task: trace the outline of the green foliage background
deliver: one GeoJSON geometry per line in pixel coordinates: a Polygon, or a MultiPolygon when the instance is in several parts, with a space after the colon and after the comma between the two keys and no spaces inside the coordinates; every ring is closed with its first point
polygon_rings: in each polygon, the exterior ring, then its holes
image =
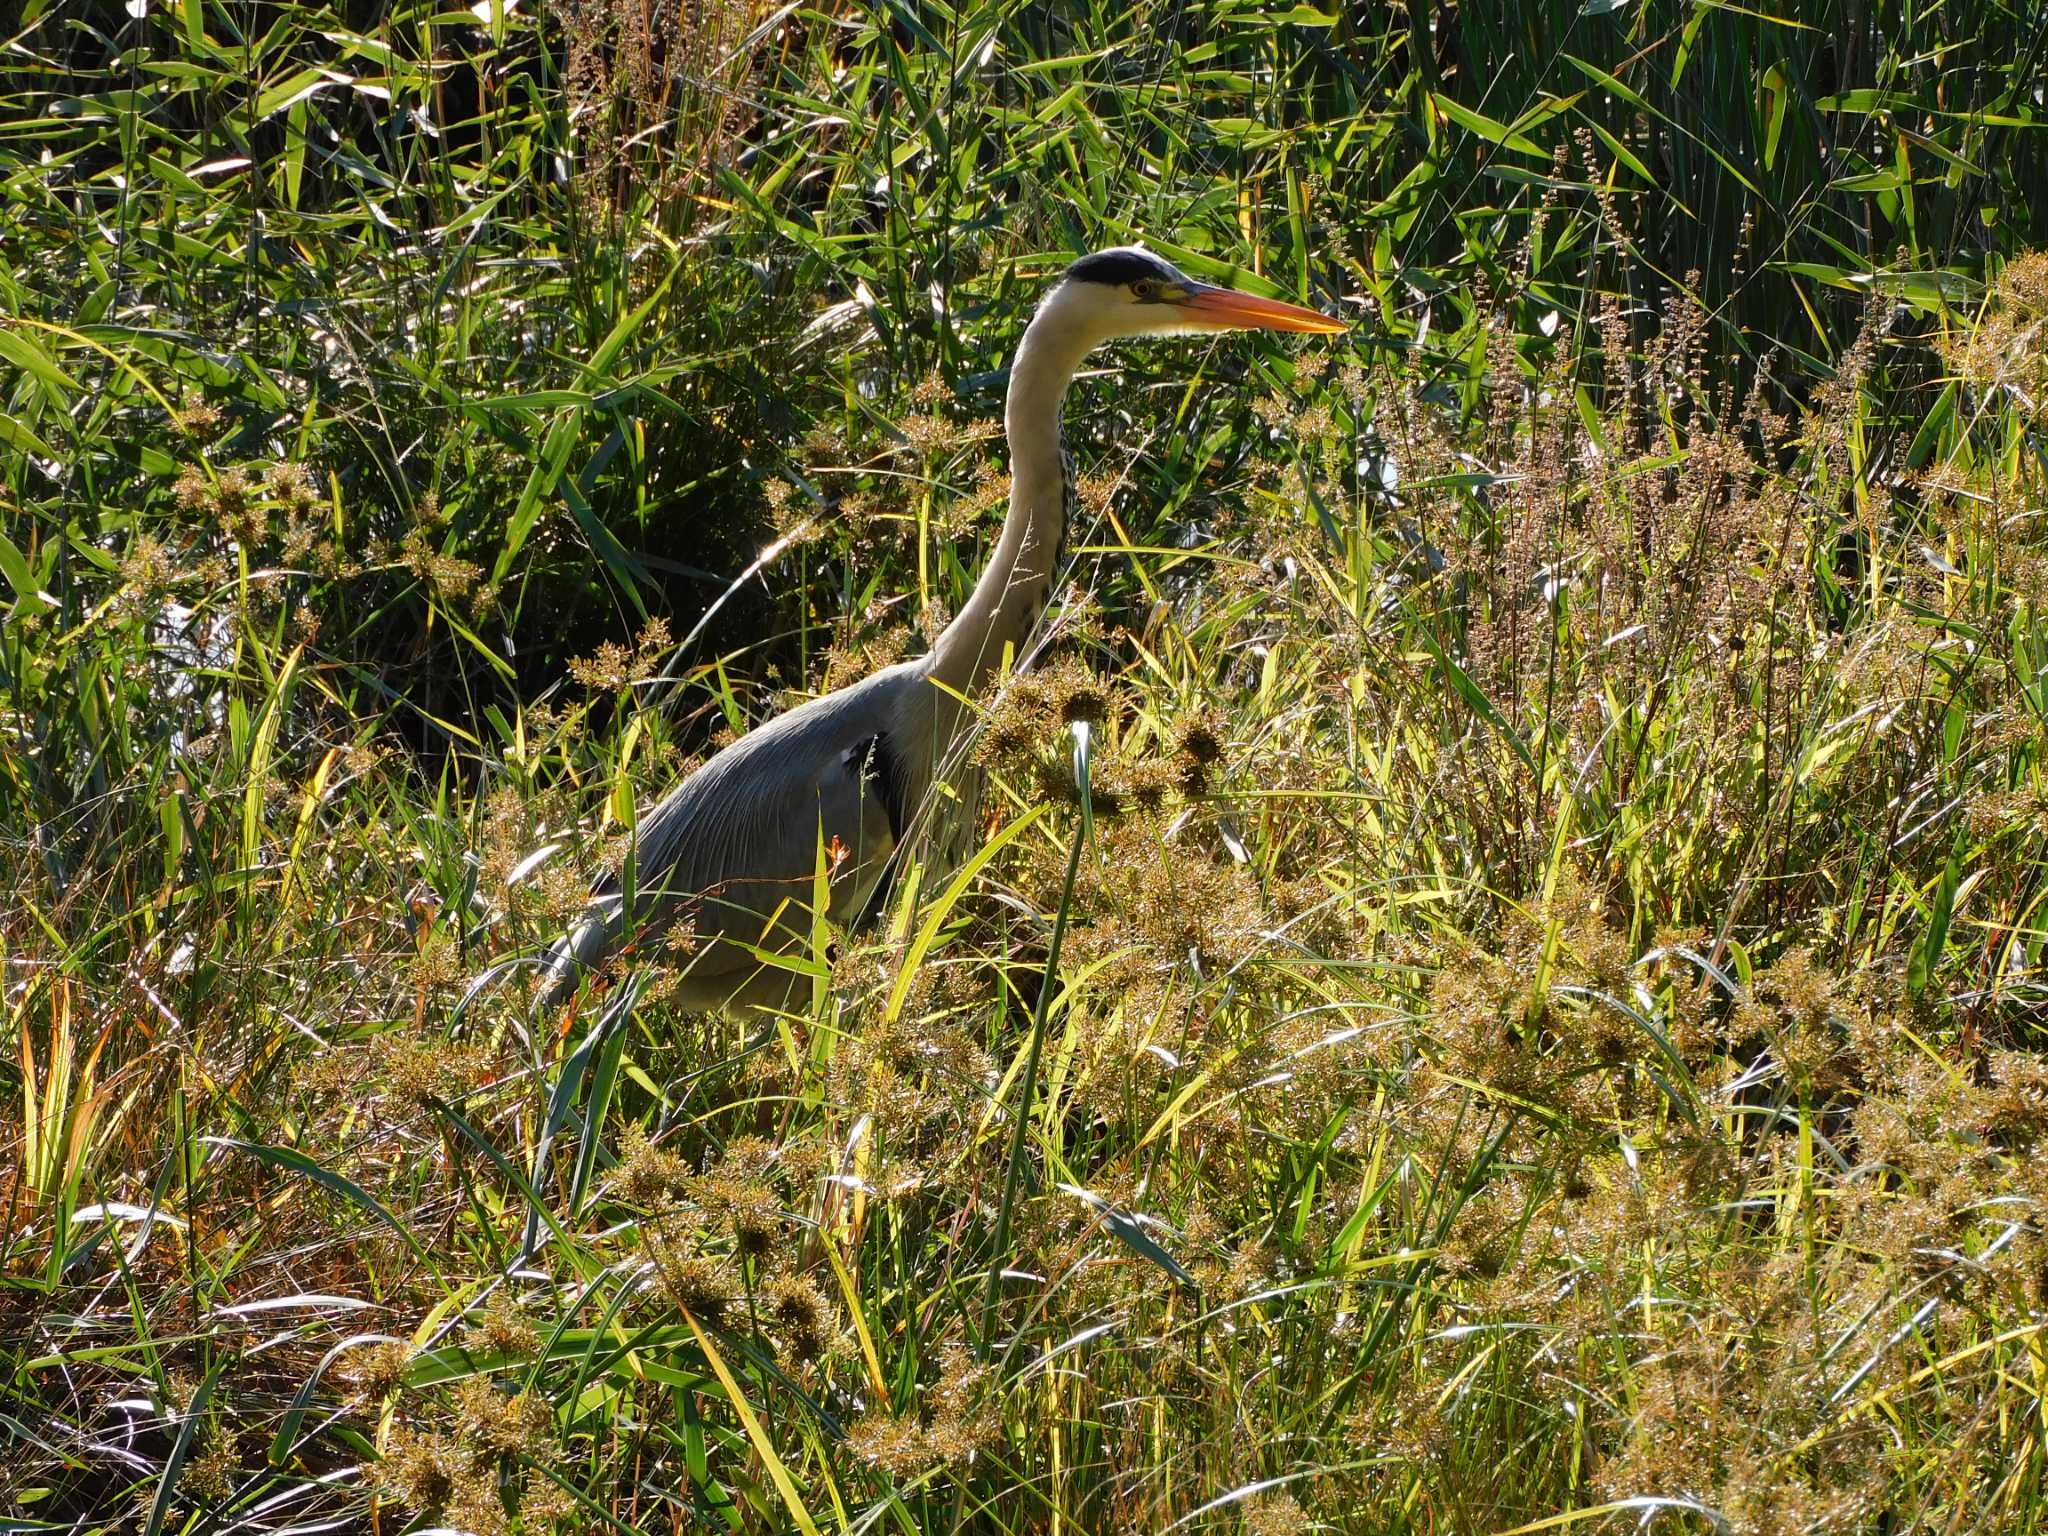
{"type": "MultiPolygon", "coordinates": [[[[498,589],[474,640],[426,618],[438,595],[394,574],[300,593],[412,684],[500,689],[508,652],[529,687],[559,674],[559,649],[652,611],[694,619],[758,540],[758,489],[818,418],[897,391],[935,366],[992,401],[997,371],[1043,277],[1072,251],[1142,236],[1208,276],[1249,270],[1296,296],[1345,294],[1369,348],[1401,349],[1421,376],[1471,385],[1476,291],[1507,303],[1536,353],[1545,314],[1581,315],[1601,292],[1622,296],[1639,336],[1678,292],[1707,306],[1709,366],[1801,397],[1858,325],[1867,293],[1898,295],[1919,316],[1970,300],[1988,258],[2035,242],[2047,190],[2033,143],[2043,35],[2014,6],[1828,7],[1774,19],[1721,5],[1528,6],[1376,13],[1226,6],[990,6],[971,11],[686,8],[655,25],[593,4],[443,12],[432,6],[115,6],[30,4],[9,65],[8,301],[17,347],[49,358],[19,385],[10,440],[42,467],[14,487],[23,518],[82,506],[86,541],[160,514],[180,451],[135,365],[147,358],[228,414],[215,455],[300,458],[336,481],[341,537],[358,555],[439,498],[439,552],[475,564],[498,589]],[[826,304],[856,304],[871,340],[798,340],[826,304]],[[1548,196],[1564,210],[1525,254],[1531,216],[1548,196]]],[[[48,534],[35,540],[59,588],[76,553],[48,534]]]]}
{"type": "Polygon", "coordinates": [[[2045,455],[2048,27],[2026,3],[1107,4],[863,5],[25,0],[0,27],[0,1201],[0,1498],[24,1529],[270,1529],[319,1519],[497,1529],[1456,1529],[2043,1529],[2042,966],[2045,455]],[[1338,344],[1121,348],[1075,390],[1070,427],[1090,482],[1067,649],[1094,669],[1000,710],[990,856],[970,890],[913,885],[879,936],[816,954],[812,1013],[764,1031],[665,1009],[654,967],[541,1029],[509,993],[457,1008],[464,979],[539,942],[687,758],[815,688],[918,644],[964,594],[1001,511],[1000,371],[1042,287],[1080,250],[1142,238],[1196,272],[1354,319],[1338,344]],[[1059,710],[1099,717],[1092,759],[1053,729],[1059,710]]]}

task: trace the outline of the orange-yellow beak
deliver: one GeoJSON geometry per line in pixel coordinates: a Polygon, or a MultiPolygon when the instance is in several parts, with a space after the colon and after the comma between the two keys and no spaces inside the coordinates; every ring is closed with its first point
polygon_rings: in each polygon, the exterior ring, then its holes
{"type": "Polygon", "coordinates": [[[1182,314],[1199,327],[1219,329],[1260,329],[1304,333],[1339,334],[1349,329],[1346,323],[1315,310],[1212,285],[1194,285],[1176,304],[1182,314]]]}

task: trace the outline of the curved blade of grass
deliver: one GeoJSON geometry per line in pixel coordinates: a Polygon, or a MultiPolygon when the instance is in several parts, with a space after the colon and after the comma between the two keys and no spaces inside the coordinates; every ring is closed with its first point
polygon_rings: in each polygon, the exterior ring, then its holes
{"type": "MultiPolygon", "coordinates": [[[[580,1271],[587,1268],[581,1252],[557,1219],[540,1198],[533,1187],[477,1129],[452,1105],[436,1101],[434,1108],[472,1144],[479,1150],[499,1173],[525,1200],[532,1218],[549,1228],[580,1271]]],[[[528,1252],[537,1236],[529,1222],[529,1232],[532,1236],[527,1245],[528,1252]]]]}
{"type": "Polygon", "coordinates": [[[885,1012],[885,1019],[896,1020],[923,960],[948,916],[982,869],[1001,851],[1044,815],[1049,807],[1038,805],[1017,818],[988,840],[948,883],[927,914],[903,960],[885,1012]]]}
{"type": "Polygon", "coordinates": [[[1022,1171],[1032,1101],[1065,931],[1068,923],[1078,866],[1090,817],[1090,733],[1085,723],[1075,726],[1073,764],[1081,802],[1081,818],[1074,831],[1032,1021],[1024,1073],[1013,1113],[1013,1131],[1007,1160],[985,1297],[978,1349],[984,1359],[989,1353],[1002,1275],[1006,1267],[1011,1219],[1022,1171]]]}
{"type": "Polygon", "coordinates": [[[1527,745],[1511,724],[1470,676],[1442,647],[1428,629],[1417,627],[1413,637],[1434,659],[1446,678],[1471,709],[1495,731],[1529,770],[1532,777],[1540,780],[1540,771],[1527,745]]]}
{"type": "Polygon", "coordinates": [[[213,1365],[181,1413],[177,1437],[160,1479],[144,1530],[144,1536],[159,1536],[169,1512],[179,1477],[190,1452],[197,1429],[202,1422],[208,1401],[222,1372],[232,1357],[224,1356],[213,1365]]]}
{"type": "MultiPolygon", "coordinates": [[[[288,654],[269,695],[250,747],[242,817],[242,869],[255,871],[261,856],[263,831],[262,814],[267,792],[270,763],[294,677],[304,649],[302,644],[288,654]]],[[[252,885],[244,889],[244,911],[249,911],[255,893],[252,885]]]]}
{"type": "Polygon", "coordinates": [[[267,1453],[267,1460],[273,1468],[284,1466],[297,1440],[299,1427],[311,1405],[315,1393],[328,1368],[346,1351],[367,1344],[404,1342],[396,1336],[388,1334],[359,1334],[343,1340],[330,1348],[298,1388],[282,1416],[267,1453]]]}
{"type": "Polygon", "coordinates": [[[1061,1187],[1087,1204],[1100,1215],[1106,1227],[1133,1253],[1159,1268],[1191,1292],[1199,1292],[1199,1286],[1194,1276],[1144,1230],[1143,1226],[1134,1214],[1120,1209],[1092,1192],[1071,1183],[1061,1187]]]}
{"type": "Polygon", "coordinates": [[[682,1314],[704,1355],[723,1388],[792,1520],[806,1536],[820,1535],[774,1445],[750,1407],[737,1381],[714,1345],[686,1307],[682,1314]]]}
{"type": "Polygon", "coordinates": [[[206,1136],[199,1138],[202,1142],[246,1153],[273,1167],[311,1179],[369,1214],[396,1233],[419,1259],[429,1261],[429,1254],[407,1226],[384,1205],[355,1182],[325,1167],[310,1157],[293,1149],[229,1138],[206,1136]]]}

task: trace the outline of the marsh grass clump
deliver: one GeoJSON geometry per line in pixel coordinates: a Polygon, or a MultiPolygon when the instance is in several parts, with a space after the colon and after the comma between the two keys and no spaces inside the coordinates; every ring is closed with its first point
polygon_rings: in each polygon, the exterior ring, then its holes
{"type": "Polygon", "coordinates": [[[1987,1083],[1979,1094],[1978,1131],[1990,1144],[2015,1157],[2030,1156],[2048,1133],[2048,1062],[2033,1052],[1999,1051],[1981,1065],[1987,1083]]]}
{"type": "Polygon", "coordinates": [[[1306,1536],[1316,1525],[1296,1497],[1286,1492],[1273,1492],[1258,1495],[1247,1506],[1244,1517],[1244,1536],[1306,1536]]]}
{"type": "Polygon", "coordinates": [[[805,1365],[815,1365],[835,1341],[839,1332],[832,1307],[819,1287],[807,1278],[794,1275],[778,1275],[769,1282],[765,1298],[765,1313],[778,1345],[794,1360],[805,1365]]]}
{"type": "Polygon", "coordinates": [[[1917,7],[1692,7],[1681,34],[1625,5],[1530,30],[1468,5],[1414,17],[1240,9],[1196,40],[1131,6],[873,9],[617,4],[341,7],[69,9],[28,0],[0,72],[11,198],[0,268],[0,1361],[13,1425],[0,1506],[50,1528],[601,1530],[1714,1531],[1833,1536],[2048,1529],[2039,1350],[2048,1286],[2044,960],[2047,285],[2031,20],[2000,0],[1917,7]],[[1350,337],[1223,339],[1104,352],[1070,392],[1076,507],[1045,645],[986,697],[948,859],[909,839],[864,930],[812,924],[806,885],[780,917],[805,937],[788,1011],[711,1018],[676,1005],[699,925],[640,935],[579,999],[534,1011],[534,964],[686,768],[797,700],[917,652],[967,595],[1008,498],[1001,371],[1034,296],[1079,246],[1146,235],[1199,270],[1358,320],[1350,337]]]}
{"type": "Polygon", "coordinates": [[[379,1467],[379,1486],[392,1497],[422,1514],[442,1511],[472,1479],[468,1459],[448,1436],[400,1431],[379,1467]]]}
{"type": "Polygon", "coordinates": [[[654,1144],[638,1125],[628,1128],[619,1149],[617,1176],[620,1192],[627,1201],[644,1209],[655,1210],[683,1198],[690,1185],[690,1172],[683,1160],[672,1151],[654,1144]]]}
{"type": "Polygon", "coordinates": [[[1816,966],[1807,950],[1794,948],[1781,955],[1753,984],[1753,996],[1739,1006],[1729,1027],[1747,1043],[1768,1042],[1775,1063],[1802,1095],[1825,1097],[1844,1084],[1851,1064],[1851,1041],[1844,1016],[1838,980],[1816,966]]]}
{"type": "Polygon", "coordinates": [[[777,1246],[785,1234],[787,1220],[778,1191],[768,1174],[776,1155],[774,1147],[759,1139],[744,1139],[728,1146],[717,1164],[688,1182],[686,1197],[718,1227],[730,1233],[737,1253],[750,1259],[764,1256],[777,1246]]]}
{"type": "Polygon", "coordinates": [[[1222,724],[1215,712],[1198,710],[1176,723],[1173,738],[1173,764],[1177,774],[1177,787],[1186,798],[1198,798],[1208,792],[1215,771],[1226,755],[1226,740],[1222,724]]]}
{"type": "Polygon", "coordinates": [[[551,1436],[554,1416],[546,1402],[526,1392],[503,1392],[487,1378],[474,1377],[457,1387],[455,1408],[465,1442],[492,1455],[507,1457],[535,1453],[551,1436]]]}
{"type": "Polygon", "coordinates": [[[666,621],[657,617],[643,627],[630,648],[607,640],[592,656],[571,659],[568,664],[569,676],[591,692],[622,692],[651,679],[659,667],[662,655],[672,643],[666,621]]]}
{"type": "Polygon", "coordinates": [[[203,1505],[217,1504],[232,1493],[242,1473],[242,1459],[235,1434],[216,1431],[206,1435],[201,1451],[190,1461],[185,1487],[193,1500],[203,1505]]]}
{"type": "Polygon", "coordinates": [[[514,1531],[545,1530],[566,1511],[559,1497],[536,1489],[551,1486],[537,1473],[530,1475],[515,1508],[508,1511],[508,1494],[517,1489],[505,1474],[508,1457],[531,1457],[539,1452],[552,1416],[524,1394],[505,1394],[482,1378],[473,1378],[457,1389],[455,1410],[445,1430],[406,1426],[396,1429],[375,1474],[376,1490],[415,1515],[476,1536],[507,1536],[514,1531]]]}
{"type": "MultiPolygon", "coordinates": [[[[380,1036],[371,1048],[371,1070],[384,1085],[401,1112],[418,1113],[429,1111],[438,1102],[458,1099],[487,1080],[490,1068],[487,1051],[475,1042],[453,1042],[442,1038],[421,1039],[397,1033],[380,1036]]],[[[423,970],[415,960],[414,976],[424,984],[451,984],[457,976],[444,953],[437,953],[423,970]]]]}
{"type": "Polygon", "coordinates": [[[743,1294],[728,1256],[706,1250],[696,1233],[685,1227],[650,1233],[648,1250],[668,1303],[678,1310],[714,1327],[725,1323],[729,1311],[739,1303],[743,1294]]]}

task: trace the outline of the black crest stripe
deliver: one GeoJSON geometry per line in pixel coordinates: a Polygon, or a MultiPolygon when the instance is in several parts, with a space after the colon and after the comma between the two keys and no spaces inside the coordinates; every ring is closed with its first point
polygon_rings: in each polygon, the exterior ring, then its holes
{"type": "Polygon", "coordinates": [[[1074,262],[1066,271],[1068,280],[1100,283],[1110,285],[1124,285],[1146,278],[1162,278],[1171,276],[1169,269],[1156,258],[1146,253],[1127,250],[1108,250],[1087,255],[1074,262]]]}

